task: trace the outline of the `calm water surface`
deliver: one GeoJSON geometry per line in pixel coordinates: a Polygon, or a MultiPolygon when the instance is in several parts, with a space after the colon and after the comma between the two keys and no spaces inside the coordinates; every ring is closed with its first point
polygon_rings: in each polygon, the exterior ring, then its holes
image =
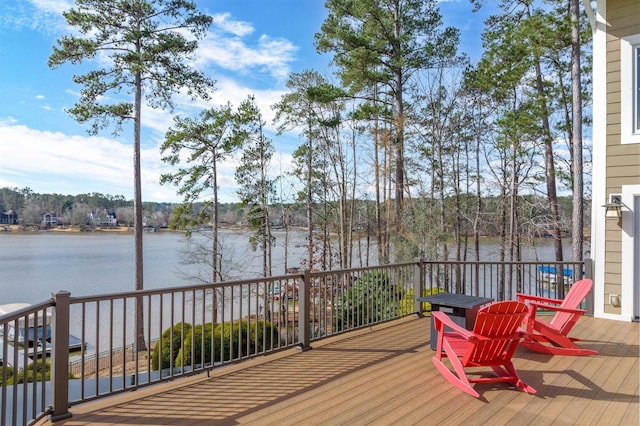
{"type": "MultiPolygon", "coordinates": [[[[54,232],[22,233],[0,232],[0,304],[23,302],[35,304],[48,300],[52,294],[62,290],[70,291],[72,296],[90,296],[134,290],[134,238],[132,233],[58,233],[54,232]]],[[[210,266],[184,263],[189,247],[188,240],[181,232],[144,233],[144,289],[153,289],[182,286],[210,281],[210,266]]],[[[261,254],[250,249],[247,233],[221,229],[222,263],[223,274],[231,279],[259,277],[262,269],[261,254]]],[[[546,239],[537,241],[523,250],[523,259],[528,260],[550,260],[554,258],[552,240],[546,239]]],[[[298,266],[306,254],[303,245],[306,235],[304,231],[290,233],[288,266],[298,266]]],[[[285,270],[284,251],[284,232],[276,233],[276,245],[273,250],[273,275],[283,275],[285,270]]],[[[88,319],[85,330],[89,352],[99,352],[107,349],[98,347],[93,319],[88,319]]],[[[122,342],[120,326],[112,330],[106,320],[101,325],[99,333],[103,336],[100,341],[107,345],[112,331],[114,342],[122,342]]],[[[484,260],[498,259],[496,241],[484,241],[482,256],[484,260]]],[[[207,248],[211,241],[201,234],[194,234],[194,240],[199,241],[207,248]]],[[[70,331],[77,336],[81,336],[80,324],[72,323],[70,331]]],[[[152,339],[159,336],[161,327],[152,329],[152,339]]],[[[375,254],[375,247],[369,250],[375,254]]]]}
{"type": "MultiPolygon", "coordinates": [[[[134,238],[132,233],[67,233],[41,232],[36,233],[0,233],[0,304],[20,302],[39,303],[49,298],[51,294],[61,290],[71,291],[72,296],[85,296],[134,290],[134,238]]],[[[187,248],[187,239],[182,233],[168,232],[144,233],[144,289],[162,288],[201,283],[195,276],[209,277],[209,266],[184,264],[184,253],[187,248]]],[[[248,242],[248,234],[222,229],[221,234],[223,258],[223,271],[233,278],[248,278],[261,275],[261,254],[250,250],[248,242]]],[[[550,260],[554,258],[551,239],[543,239],[523,250],[523,259],[528,260],[550,260]]],[[[304,232],[291,233],[288,266],[298,266],[301,259],[305,257],[305,250],[300,243],[304,241],[304,232]]],[[[284,233],[276,233],[276,244],[273,255],[273,275],[284,275],[284,233]]],[[[497,248],[495,243],[487,243],[482,246],[487,260],[496,259],[497,248]]]]}
{"type": "MultiPolygon", "coordinates": [[[[114,233],[68,233],[40,232],[27,234],[17,233],[0,233],[0,304],[20,302],[39,303],[49,298],[51,294],[61,290],[69,290],[74,297],[134,290],[134,238],[132,234],[114,233]]],[[[208,276],[208,266],[184,265],[184,251],[188,249],[187,239],[181,232],[144,233],[144,289],[162,288],[200,283],[194,276],[208,276]]],[[[223,270],[238,270],[241,263],[244,277],[259,275],[261,269],[260,256],[248,248],[248,235],[231,231],[223,231],[221,236],[224,256],[223,270]]],[[[284,271],[283,260],[274,263],[274,274],[279,275],[284,271]]],[[[275,254],[284,252],[281,246],[276,246],[275,254]]]]}

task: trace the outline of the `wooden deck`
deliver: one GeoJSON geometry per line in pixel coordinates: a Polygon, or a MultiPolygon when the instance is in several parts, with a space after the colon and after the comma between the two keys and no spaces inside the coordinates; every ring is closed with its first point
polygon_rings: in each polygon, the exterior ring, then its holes
{"type": "Polygon", "coordinates": [[[639,324],[585,317],[580,320],[572,335],[583,339],[580,345],[600,351],[599,355],[589,357],[547,356],[519,348],[513,361],[522,379],[538,390],[537,395],[530,395],[504,384],[476,384],[481,400],[468,396],[449,384],[437,371],[431,361],[432,351],[428,348],[430,318],[410,318],[314,343],[314,349],[305,352],[290,350],[214,371],[208,379],[204,374],[72,407],[73,418],[58,423],[66,426],[86,424],[109,425],[116,424],[193,425],[216,424],[290,425],[313,424],[344,425],[484,424],[535,425],[639,425],[639,324]]]}

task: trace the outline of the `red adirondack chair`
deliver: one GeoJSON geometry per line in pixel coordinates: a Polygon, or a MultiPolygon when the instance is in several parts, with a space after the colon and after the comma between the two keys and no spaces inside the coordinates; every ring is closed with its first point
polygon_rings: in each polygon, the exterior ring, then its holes
{"type": "Polygon", "coordinates": [[[519,377],[511,360],[519,342],[525,333],[520,327],[528,311],[527,307],[524,303],[513,301],[496,302],[480,309],[478,313],[473,331],[467,330],[453,322],[445,313],[438,311],[431,313],[438,335],[436,354],[432,359],[433,363],[447,380],[463,391],[477,398],[480,396],[471,385],[472,383],[487,382],[507,382],[528,393],[535,394],[536,390],[522,381],[519,377]],[[465,369],[471,367],[489,367],[498,375],[489,377],[468,377],[465,369]],[[448,358],[454,371],[450,370],[443,362],[443,358],[448,358]]]}
{"type": "Polygon", "coordinates": [[[528,333],[521,343],[524,347],[537,352],[556,355],[595,355],[599,352],[594,350],[584,349],[573,343],[580,340],[573,337],[569,337],[568,334],[579,319],[586,311],[578,308],[592,288],[592,280],[584,279],[573,283],[564,300],[527,295],[518,293],[517,295],[518,301],[527,303],[529,307],[529,312],[525,320],[526,329],[528,333]],[[540,318],[537,314],[538,308],[555,312],[550,321],[540,318]]]}

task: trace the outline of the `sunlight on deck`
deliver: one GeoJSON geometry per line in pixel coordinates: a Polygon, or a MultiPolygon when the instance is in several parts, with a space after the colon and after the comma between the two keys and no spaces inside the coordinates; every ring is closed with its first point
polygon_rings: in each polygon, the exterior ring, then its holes
{"type": "Polygon", "coordinates": [[[639,425],[639,324],[583,317],[571,334],[582,339],[580,346],[600,351],[598,355],[583,357],[542,355],[519,347],[514,358],[514,363],[522,379],[538,391],[537,395],[529,395],[503,383],[474,385],[482,398],[476,399],[463,393],[447,382],[432,365],[429,344],[429,318],[408,318],[317,342],[310,351],[289,350],[213,371],[209,378],[204,374],[72,407],[73,418],[55,424],[68,426],[86,424],[164,424],[187,425],[218,424],[290,425],[311,424],[388,424],[401,425],[424,424],[578,424],[639,425]]]}

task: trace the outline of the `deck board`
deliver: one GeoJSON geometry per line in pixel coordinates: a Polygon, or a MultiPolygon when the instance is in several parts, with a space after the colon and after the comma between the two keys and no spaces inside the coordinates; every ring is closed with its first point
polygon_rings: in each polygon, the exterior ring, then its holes
{"type": "Polygon", "coordinates": [[[329,425],[508,424],[548,425],[553,424],[639,424],[639,324],[583,317],[571,334],[585,339],[578,344],[601,351],[597,356],[577,357],[543,355],[519,347],[513,361],[522,379],[538,391],[537,395],[526,394],[505,383],[474,384],[482,398],[470,397],[448,383],[432,364],[433,351],[429,348],[429,318],[408,318],[313,343],[313,349],[308,351],[288,350],[212,371],[210,378],[203,374],[72,407],[73,418],[55,424],[71,426],[87,424],[188,425],[222,424],[278,425],[323,424],[329,425]]]}

